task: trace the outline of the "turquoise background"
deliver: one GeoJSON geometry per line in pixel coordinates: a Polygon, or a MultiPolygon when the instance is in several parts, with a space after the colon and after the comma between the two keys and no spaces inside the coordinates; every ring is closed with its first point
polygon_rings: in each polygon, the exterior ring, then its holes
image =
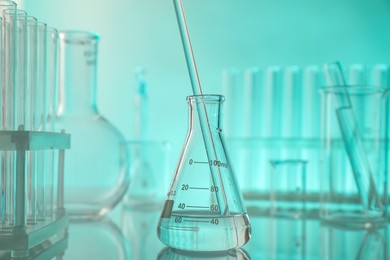
{"type": "MultiPolygon", "coordinates": [[[[184,0],[189,28],[201,79],[205,93],[221,93],[221,73],[223,69],[233,67],[243,69],[254,66],[265,67],[273,65],[287,66],[294,65],[304,66],[339,60],[346,66],[356,63],[371,65],[381,63],[387,64],[390,57],[390,2],[382,0],[333,0],[321,1],[299,0],[184,0]]],[[[140,65],[146,68],[146,79],[150,87],[150,139],[173,141],[177,154],[181,147],[187,130],[187,106],[185,97],[191,93],[191,89],[182,48],[172,0],[114,0],[110,1],[96,0],[24,0],[21,5],[30,14],[61,30],[67,29],[90,30],[98,32],[101,36],[98,67],[98,105],[101,112],[130,139],[134,138],[134,100],[136,92],[135,67],[140,65]]]]}

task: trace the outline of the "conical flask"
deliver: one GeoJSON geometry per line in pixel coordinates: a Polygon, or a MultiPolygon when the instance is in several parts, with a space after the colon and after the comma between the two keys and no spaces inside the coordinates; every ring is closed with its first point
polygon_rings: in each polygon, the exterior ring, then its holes
{"type": "Polygon", "coordinates": [[[189,106],[189,129],[182,153],[176,171],[162,211],[157,230],[159,239],[168,246],[177,249],[193,251],[222,251],[240,247],[249,241],[251,230],[250,223],[238,184],[227,155],[222,133],[221,111],[224,97],[220,95],[194,95],[187,98],[189,106]],[[213,158],[208,158],[201,129],[197,108],[206,109],[210,131],[214,144],[213,158]]]}

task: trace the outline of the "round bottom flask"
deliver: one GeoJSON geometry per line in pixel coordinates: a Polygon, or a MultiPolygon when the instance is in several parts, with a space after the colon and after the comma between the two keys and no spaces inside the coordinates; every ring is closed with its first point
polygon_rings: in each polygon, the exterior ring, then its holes
{"type": "Polygon", "coordinates": [[[229,161],[222,135],[221,120],[221,108],[224,97],[219,95],[197,95],[188,97],[189,109],[189,130],[179,162],[158,224],[158,237],[163,243],[170,247],[182,250],[195,251],[223,251],[241,247],[249,241],[251,232],[250,223],[239,187],[229,161]],[[199,114],[199,109],[206,109],[210,130],[207,134],[211,134],[213,142],[213,149],[212,153],[207,153],[200,125],[199,114]],[[213,158],[207,155],[213,153],[213,158]]]}
{"type": "Polygon", "coordinates": [[[127,150],[123,137],[117,129],[98,113],[95,100],[96,84],[96,68],[98,35],[87,32],[74,32],[63,32],[59,33],[60,69],[60,76],[61,98],[56,126],[58,130],[64,129],[66,133],[71,134],[71,149],[66,153],[65,166],[65,207],[71,218],[82,219],[90,219],[104,215],[120,201],[128,186],[127,150]]]}

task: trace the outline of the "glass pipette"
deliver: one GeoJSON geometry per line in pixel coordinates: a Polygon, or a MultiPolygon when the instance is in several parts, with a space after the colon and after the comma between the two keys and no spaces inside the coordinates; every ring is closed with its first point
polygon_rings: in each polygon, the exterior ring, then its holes
{"type": "Polygon", "coordinates": [[[373,210],[382,208],[381,202],[375,186],[369,162],[364,147],[362,137],[359,131],[358,126],[349,95],[346,88],[347,84],[342,72],[341,66],[339,62],[329,63],[324,65],[325,73],[326,78],[330,86],[343,86],[344,98],[336,94],[337,109],[336,110],[338,121],[339,122],[343,139],[351,165],[357,187],[362,201],[362,205],[365,210],[373,210]]]}
{"type": "MultiPolygon", "coordinates": [[[[189,34],[185,16],[184,8],[182,0],[173,0],[183,47],[185,54],[187,66],[191,82],[192,89],[194,95],[202,95],[202,89],[197,68],[195,59],[189,34]]],[[[214,160],[218,160],[216,147],[215,147],[204,101],[202,101],[200,105],[197,103],[197,109],[201,127],[202,133],[207,155],[209,161],[214,160]]],[[[216,193],[217,201],[219,205],[219,211],[221,215],[230,215],[221,174],[221,173],[218,167],[214,167],[210,164],[211,176],[212,180],[215,186],[221,187],[221,192],[216,193]]]]}

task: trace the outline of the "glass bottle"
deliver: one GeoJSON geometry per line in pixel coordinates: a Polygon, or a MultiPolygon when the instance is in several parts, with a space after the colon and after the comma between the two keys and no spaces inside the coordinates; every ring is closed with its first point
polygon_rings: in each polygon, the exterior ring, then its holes
{"type": "Polygon", "coordinates": [[[78,219],[89,219],[101,216],[108,212],[120,201],[128,186],[127,150],[124,144],[124,139],[120,132],[102,116],[98,112],[96,104],[96,70],[99,36],[95,33],[80,31],[64,31],[59,33],[59,71],[60,99],[57,114],[56,131],[64,130],[71,135],[71,150],[66,154],[65,167],[65,207],[71,218],[78,219]]]}
{"type": "Polygon", "coordinates": [[[179,162],[159,220],[158,231],[158,237],[167,246],[178,249],[192,251],[222,251],[240,247],[249,241],[251,230],[248,216],[243,201],[242,195],[240,191],[227,154],[222,134],[221,110],[224,97],[219,95],[195,95],[188,97],[189,111],[189,130],[179,162]],[[213,158],[208,158],[199,121],[197,106],[201,109],[206,109],[211,134],[215,151],[213,158]]]}

